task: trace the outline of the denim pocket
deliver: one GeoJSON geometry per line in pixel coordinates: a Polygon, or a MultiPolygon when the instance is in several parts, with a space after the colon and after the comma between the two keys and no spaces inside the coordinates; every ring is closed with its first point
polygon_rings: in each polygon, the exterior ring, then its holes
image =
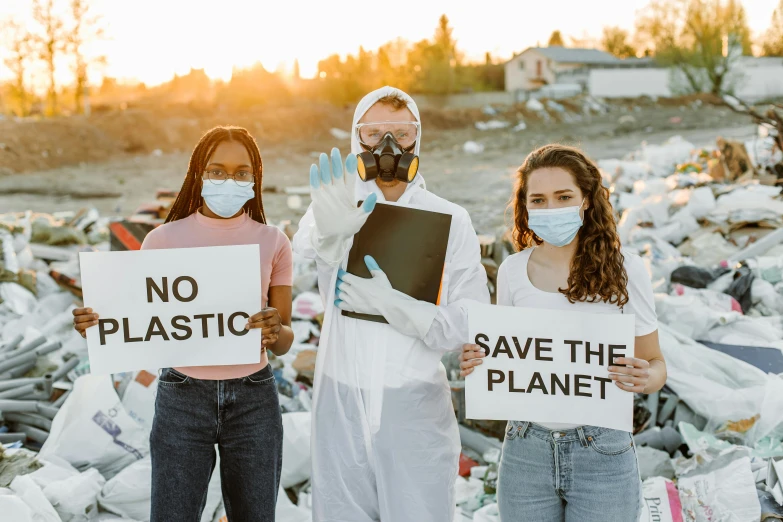
{"type": "Polygon", "coordinates": [[[633,440],[630,433],[618,430],[604,429],[587,437],[590,445],[595,451],[604,455],[613,456],[622,454],[630,450],[633,446],[633,440]]]}
{"type": "Polygon", "coordinates": [[[179,385],[188,383],[190,381],[190,377],[181,373],[176,370],[172,368],[164,368],[159,377],[159,384],[166,385],[179,385]]]}
{"type": "Polygon", "coordinates": [[[275,380],[274,376],[269,365],[267,365],[262,369],[255,373],[244,377],[244,381],[247,383],[257,385],[269,385],[274,384],[275,380]]]}

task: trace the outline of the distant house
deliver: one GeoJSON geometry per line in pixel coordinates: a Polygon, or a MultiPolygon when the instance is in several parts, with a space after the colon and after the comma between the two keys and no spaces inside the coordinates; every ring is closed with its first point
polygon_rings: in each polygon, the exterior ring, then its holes
{"type": "Polygon", "coordinates": [[[543,87],[558,84],[568,84],[579,90],[584,90],[588,84],[589,70],[597,68],[624,68],[647,67],[650,59],[620,59],[611,54],[597,49],[553,47],[532,47],[516,55],[505,64],[505,91],[517,93],[537,90],[543,87]]]}

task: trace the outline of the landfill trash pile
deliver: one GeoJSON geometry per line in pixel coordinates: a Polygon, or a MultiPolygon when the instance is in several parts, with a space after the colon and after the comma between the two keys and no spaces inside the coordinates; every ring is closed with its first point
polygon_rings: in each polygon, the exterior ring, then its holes
{"type": "MultiPolygon", "coordinates": [[[[783,206],[781,176],[774,176],[783,159],[772,134],[745,143],[717,140],[714,147],[700,149],[676,136],[661,145],[645,144],[625,157],[598,162],[618,216],[620,235],[625,248],[642,256],[652,277],[660,323],[659,338],[670,372],[666,387],[658,393],[635,398],[634,429],[645,499],[643,520],[750,521],[783,519],[783,206]]],[[[80,251],[137,249],[146,233],[163,220],[175,193],[160,191],[156,203],[144,207],[131,219],[111,221],[92,210],[48,215],[29,212],[0,215],[0,444],[0,511],[6,519],[20,522],[93,520],[148,521],[150,500],[149,440],[157,386],[157,369],[104,376],[90,375],[86,343],[72,328],[72,309],[82,304],[78,255],[80,251]]],[[[293,323],[295,342],[287,355],[269,358],[277,381],[284,424],[284,455],[277,521],[304,522],[311,519],[310,455],[309,450],[313,382],[318,341],[324,315],[314,262],[294,256],[293,323]]],[[[454,353],[444,358],[453,393],[463,447],[457,484],[457,521],[497,522],[496,485],[505,423],[465,420],[464,387],[454,353]]],[[[498,266],[511,250],[508,237],[482,236],[478,236],[493,297],[498,266]]],[[[211,480],[202,522],[226,522],[218,472],[211,480]]],[[[532,99],[529,109],[558,112],[557,105],[532,99]]],[[[296,229],[289,222],[279,224],[290,238],[296,229]]]]}

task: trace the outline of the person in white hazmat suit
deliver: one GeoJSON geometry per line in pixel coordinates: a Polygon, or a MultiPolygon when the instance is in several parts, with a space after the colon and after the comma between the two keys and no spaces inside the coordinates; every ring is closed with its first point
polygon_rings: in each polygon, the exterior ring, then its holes
{"type": "MultiPolygon", "coordinates": [[[[365,182],[357,174],[356,154],[392,144],[401,163],[409,162],[400,150],[419,155],[421,132],[419,110],[411,97],[396,88],[384,87],[366,95],[357,106],[354,117],[351,150],[344,170],[338,149],[333,149],[331,160],[324,153],[310,171],[312,203],[302,220],[292,243],[295,252],[317,261],[319,289],[326,308],[317,358],[313,404],[312,455],[313,522],[452,522],[455,509],[455,489],[461,445],[446,374],[440,361],[445,352],[459,350],[467,340],[467,307],[470,300],[489,304],[486,274],[481,262],[479,243],[467,210],[427,191],[423,177],[417,173],[410,182],[384,180],[385,175],[365,182]],[[344,273],[353,237],[373,210],[377,201],[452,215],[439,305],[418,301],[392,289],[381,268],[370,257],[367,262],[374,278],[364,279],[344,273]],[[341,315],[341,309],[384,315],[389,324],[359,320],[341,315]]],[[[364,164],[362,178],[374,167],[364,164]]]]}

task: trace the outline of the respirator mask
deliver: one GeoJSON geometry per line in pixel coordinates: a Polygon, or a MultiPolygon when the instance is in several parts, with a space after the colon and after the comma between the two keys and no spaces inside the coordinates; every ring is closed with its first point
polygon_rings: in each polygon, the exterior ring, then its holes
{"type": "Polygon", "coordinates": [[[412,152],[415,147],[419,131],[419,122],[383,122],[381,123],[365,123],[357,125],[357,132],[360,144],[365,151],[357,155],[357,167],[359,177],[364,181],[370,181],[376,178],[388,182],[395,180],[410,183],[415,177],[418,170],[419,160],[418,156],[412,152]]]}

